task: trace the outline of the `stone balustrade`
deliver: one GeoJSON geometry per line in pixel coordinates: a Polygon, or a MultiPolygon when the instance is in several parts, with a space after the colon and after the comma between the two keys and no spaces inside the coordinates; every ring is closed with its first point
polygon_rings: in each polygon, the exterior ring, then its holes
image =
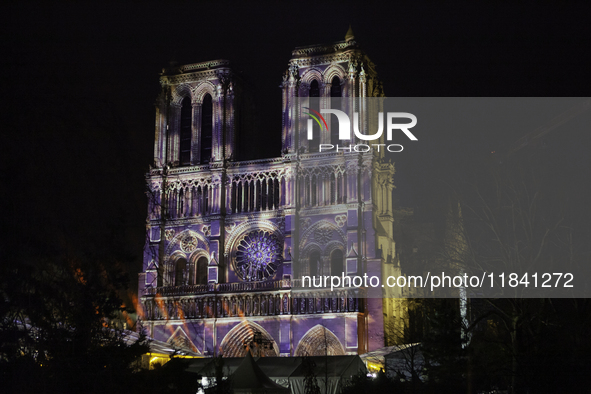
{"type": "Polygon", "coordinates": [[[289,280],[265,282],[250,282],[219,284],[161,287],[148,290],[142,298],[143,320],[181,320],[185,319],[290,315],[358,312],[362,312],[364,303],[360,297],[360,289],[341,289],[333,291],[329,289],[291,292],[289,280]]]}

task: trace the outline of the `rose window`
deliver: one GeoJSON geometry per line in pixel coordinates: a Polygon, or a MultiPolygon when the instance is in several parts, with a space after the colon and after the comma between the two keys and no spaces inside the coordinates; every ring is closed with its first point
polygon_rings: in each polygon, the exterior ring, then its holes
{"type": "Polygon", "coordinates": [[[278,267],[282,262],[282,244],[276,235],[263,230],[255,230],[244,236],[238,245],[236,253],[235,266],[237,275],[243,280],[248,281],[262,281],[272,277],[275,273],[278,267]]]}
{"type": "Polygon", "coordinates": [[[198,241],[196,237],[192,235],[187,235],[181,242],[181,249],[185,252],[190,253],[196,250],[198,246],[198,241]]]}

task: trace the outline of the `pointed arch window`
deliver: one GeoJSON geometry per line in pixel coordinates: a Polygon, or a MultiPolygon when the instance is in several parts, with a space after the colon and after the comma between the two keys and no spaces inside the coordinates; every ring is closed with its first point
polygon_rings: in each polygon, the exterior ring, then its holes
{"type": "Polygon", "coordinates": [[[238,213],[242,212],[242,203],[243,193],[242,182],[238,181],[237,183],[236,196],[236,200],[235,204],[236,208],[235,212],[239,212],[238,213]]]}
{"type": "Polygon", "coordinates": [[[187,264],[187,260],[183,258],[182,258],[178,260],[177,259],[175,266],[175,279],[174,284],[175,286],[179,286],[183,285],[184,274],[186,269],[187,264]]]}
{"type": "Polygon", "coordinates": [[[330,175],[330,204],[336,204],[337,202],[337,198],[336,193],[337,195],[336,188],[337,184],[336,179],[334,173],[330,175]]]}
{"type": "MultiPolygon", "coordinates": [[[[310,101],[309,105],[311,109],[319,112],[320,96],[320,91],[319,84],[317,80],[313,80],[310,85],[309,95],[310,101]]],[[[309,152],[318,152],[319,148],[320,140],[320,129],[317,123],[313,121],[313,139],[308,141],[309,145],[309,152]]]]}
{"type": "MultiPolygon", "coordinates": [[[[338,76],[334,76],[331,82],[331,108],[341,110],[341,100],[342,94],[341,81],[338,76]]],[[[339,144],[339,133],[338,135],[339,128],[332,126],[331,129],[331,144],[335,145],[339,144]]]]}
{"type": "Polygon", "coordinates": [[[315,206],[318,204],[317,197],[318,186],[317,183],[317,176],[315,175],[314,174],[312,178],[311,195],[311,203],[310,201],[311,206],[315,206]]]}
{"type": "Polygon", "coordinates": [[[208,282],[208,262],[206,257],[200,257],[197,262],[197,276],[196,274],[197,279],[196,284],[201,285],[206,285],[208,282]]]}
{"type": "Polygon", "coordinates": [[[344,256],[342,251],[338,249],[334,250],[331,254],[331,275],[336,276],[341,276],[343,273],[343,258],[344,256]]]}
{"type": "Polygon", "coordinates": [[[342,95],[341,85],[341,81],[339,77],[338,76],[334,76],[331,82],[331,98],[340,98],[342,95]]]}
{"type": "Polygon", "coordinates": [[[252,212],[255,210],[255,185],[254,179],[250,181],[249,192],[249,211],[252,212]]]}
{"type": "Polygon", "coordinates": [[[273,190],[274,201],[273,203],[275,208],[277,209],[280,205],[281,204],[280,197],[280,183],[278,179],[275,179],[274,182],[274,192],[273,190]]]}
{"type": "Polygon", "coordinates": [[[213,111],[212,98],[210,94],[206,94],[204,97],[201,110],[202,111],[201,118],[201,136],[200,153],[201,163],[207,163],[211,160],[212,148],[213,122],[213,111]]]}
{"type": "Polygon", "coordinates": [[[320,252],[318,251],[314,251],[310,254],[309,263],[309,273],[311,277],[319,276],[320,272],[320,252]]]}
{"type": "Polygon", "coordinates": [[[191,101],[190,97],[186,97],[182,100],[181,107],[180,132],[179,157],[179,161],[180,165],[189,165],[191,158],[192,115],[192,108],[191,101]]]}
{"type": "Polygon", "coordinates": [[[232,182],[231,195],[231,213],[236,213],[237,211],[237,182],[232,182]]]}

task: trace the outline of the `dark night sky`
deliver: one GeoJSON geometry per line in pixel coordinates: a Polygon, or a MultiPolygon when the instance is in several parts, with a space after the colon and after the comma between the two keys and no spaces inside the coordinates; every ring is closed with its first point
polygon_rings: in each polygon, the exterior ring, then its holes
{"type": "MultiPolygon", "coordinates": [[[[65,248],[74,252],[113,253],[128,261],[133,281],[141,266],[145,211],[143,176],[151,161],[154,130],[154,101],[159,90],[158,73],[172,58],[184,64],[226,57],[256,88],[264,109],[258,108],[269,133],[280,131],[280,91],[278,87],[293,47],[342,40],[350,23],[358,42],[376,64],[388,96],[589,96],[591,32],[588,20],[591,8],[580,4],[475,5],[455,2],[429,2],[386,6],[368,1],[323,3],[283,2],[281,6],[254,2],[236,4],[224,2],[100,3],[16,3],[1,6],[2,108],[1,180],[5,207],[3,253],[13,248],[38,249],[50,254],[65,248]]],[[[521,137],[513,129],[493,134],[471,136],[471,148],[487,153],[521,137]]],[[[458,145],[457,136],[446,136],[444,144],[458,145]]]]}

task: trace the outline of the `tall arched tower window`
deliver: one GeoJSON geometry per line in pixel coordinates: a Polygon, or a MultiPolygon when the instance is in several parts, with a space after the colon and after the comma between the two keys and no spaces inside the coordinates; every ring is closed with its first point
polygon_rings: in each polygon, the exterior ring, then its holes
{"type": "Polygon", "coordinates": [[[201,163],[207,163],[211,160],[212,148],[213,120],[213,110],[212,99],[211,95],[207,94],[204,97],[202,105],[201,136],[201,145],[200,153],[201,163]]]}
{"type": "Polygon", "coordinates": [[[180,128],[179,160],[181,165],[190,165],[191,156],[192,114],[192,108],[191,101],[190,97],[185,97],[182,101],[181,111],[180,128]]]}
{"type": "MultiPolygon", "coordinates": [[[[334,76],[331,82],[331,109],[341,109],[341,98],[342,94],[341,85],[341,81],[338,76],[334,76]]],[[[335,145],[339,144],[339,128],[332,126],[331,129],[331,144],[335,145]]]]}
{"type": "MultiPolygon", "coordinates": [[[[319,104],[320,90],[319,85],[317,80],[313,80],[310,85],[309,95],[310,101],[310,108],[315,110],[319,112],[319,104]]],[[[319,148],[320,140],[320,129],[317,123],[313,121],[313,140],[308,141],[309,145],[309,152],[318,152],[319,148]]]]}
{"type": "Polygon", "coordinates": [[[331,275],[334,276],[341,276],[343,273],[343,253],[342,251],[337,249],[338,250],[334,250],[331,254],[331,275]]]}

